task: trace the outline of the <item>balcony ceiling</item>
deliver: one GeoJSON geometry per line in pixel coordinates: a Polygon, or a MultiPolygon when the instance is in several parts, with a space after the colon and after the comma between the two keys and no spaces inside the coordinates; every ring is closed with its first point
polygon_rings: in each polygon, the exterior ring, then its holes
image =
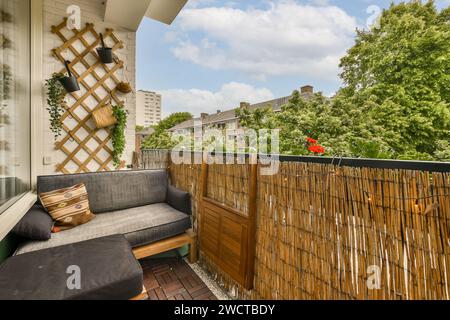
{"type": "Polygon", "coordinates": [[[131,30],[136,31],[145,16],[150,18],[170,25],[185,5],[188,0],[126,0],[128,1],[120,0],[108,0],[106,4],[105,17],[105,22],[110,22],[131,30]]]}

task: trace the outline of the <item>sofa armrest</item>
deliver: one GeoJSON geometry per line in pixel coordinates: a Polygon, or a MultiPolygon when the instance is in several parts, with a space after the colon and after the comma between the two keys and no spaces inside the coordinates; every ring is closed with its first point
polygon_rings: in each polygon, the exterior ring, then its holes
{"type": "Polygon", "coordinates": [[[191,195],[187,192],[185,192],[174,187],[169,185],[168,187],[167,194],[167,203],[172,207],[186,214],[190,215],[192,214],[191,201],[191,195]]]}

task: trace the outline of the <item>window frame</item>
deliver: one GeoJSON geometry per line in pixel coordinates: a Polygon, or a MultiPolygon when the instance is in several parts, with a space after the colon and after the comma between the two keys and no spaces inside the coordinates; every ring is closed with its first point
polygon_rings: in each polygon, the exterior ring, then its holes
{"type": "Polygon", "coordinates": [[[11,199],[11,203],[9,207],[0,214],[0,242],[4,239],[29,210],[37,202],[37,196],[35,189],[38,174],[42,171],[41,161],[42,157],[42,141],[39,134],[42,130],[42,126],[41,121],[42,117],[43,99],[44,97],[42,89],[43,69],[42,63],[43,55],[43,0],[30,0],[30,27],[29,31],[30,39],[30,104],[30,172],[31,190],[16,198],[11,199]]]}

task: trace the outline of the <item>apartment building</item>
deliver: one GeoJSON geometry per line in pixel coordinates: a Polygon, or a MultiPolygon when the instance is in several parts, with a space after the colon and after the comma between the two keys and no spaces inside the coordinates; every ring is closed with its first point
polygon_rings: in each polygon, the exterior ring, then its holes
{"type": "MultiPolygon", "coordinates": [[[[217,112],[212,114],[202,113],[200,117],[186,121],[170,129],[171,132],[176,133],[182,133],[186,130],[191,130],[201,125],[204,128],[211,127],[215,127],[223,129],[229,129],[234,130],[240,127],[238,118],[235,112],[236,108],[225,111],[218,110],[217,112]]],[[[254,104],[250,104],[246,102],[240,102],[240,108],[248,108],[249,110],[253,110],[261,108],[270,107],[276,112],[281,111],[282,106],[287,104],[291,98],[291,96],[287,96],[254,104]]],[[[299,91],[303,99],[310,99],[314,94],[314,87],[310,85],[306,85],[301,87],[299,91]]]]}
{"type": "Polygon", "coordinates": [[[154,92],[148,91],[140,90],[137,92],[136,115],[136,125],[146,127],[146,128],[159,123],[161,120],[162,96],[154,92]]]}

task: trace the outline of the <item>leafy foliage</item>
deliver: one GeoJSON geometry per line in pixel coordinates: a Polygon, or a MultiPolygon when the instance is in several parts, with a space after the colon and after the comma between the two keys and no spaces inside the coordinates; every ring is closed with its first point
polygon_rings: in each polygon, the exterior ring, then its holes
{"type": "Polygon", "coordinates": [[[64,100],[67,93],[62,85],[59,80],[65,75],[58,73],[54,73],[51,79],[46,80],[47,98],[47,108],[46,108],[49,113],[50,119],[50,128],[54,135],[55,140],[61,136],[63,127],[62,126],[61,118],[65,111],[64,105],[65,101],[64,100]]]}
{"type": "Polygon", "coordinates": [[[126,144],[125,131],[127,124],[128,112],[120,105],[113,105],[112,108],[114,117],[118,120],[112,131],[113,156],[113,162],[116,167],[119,167],[121,163],[121,157],[124,152],[126,144]]]}
{"type": "MultiPolygon", "coordinates": [[[[383,11],[379,25],[367,31],[357,29],[355,44],[341,60],[343,86],[331,100],[319,93],[306,100],[302,98],[298,90],[294,92],[288,104],[279,112],[274,112],[270,107],[251,110],[245,108],[237,109],[236,114],[242,126],[251,129],[280,129],[280,152],[289,155],[301,155],[322,154],[323,150],[327,156],[342,156],[387,159],[402,159],[450,161],[450,7],[438,13],[433,0],[423,3],[417,0],[394,5],[383,11]],[[320,141],[320,146],[308,146],[308,140],[320,141]]],[[[171,139],[168,129],[192,117],[188,114],[174,114],[155,127],[156,132],[144,142],[143,148],[171,148],[176,144],[171,139]]]]}
{"type": "Polygon", "coordinates": [[[309,151],[304,146],[305,137],[310,137],[320,140],[329,155],[376,158],[413,159],[450,161],[450,39],[449,8],[439,13],[436,9],[433,0],[423,4],[419,1],[413,1],[392,6],[382,14],[379,27],[368,31],[357,30],[356,43],[341,61],[342,77],[345,85],[331,101],[318,93],[307,101],[302,99],[298,92],[294,92],[291,101],[278,113],[265,109],[251,112],[247,110],[238,110],[237,113],[243,125],[252,129],[267,128],[280,128],[281,152],[285,154],[305,154],[309,151]]]}
{"type": "Polygon", "coordinates": [[[159,122],[159,124],[154,127],[155,132],[148,137],[142,144],[142,149],[172,149],[176,144],[176,142],[172,141],[171,136],[168,130],[179,124],[188,120],[192,119],[192,115],[190,113],[182,112],[180,113],[175,113],[166,118],[159,122]]]}
{"type": "Polygon", "coordinates": [[[341,98],[362,111],[363,118],[369,119],[361,123],[366,135],[360,136],[366,140],[379,141],[380,148],[387,147],[394,157],[404,159],[420,159],[425,160],[438,159],[437,154],[445,153],[443,141],[450,141],[450,25],[448,21],[448,9],[438,13],[432,0],[423,5],[419,0],[392,6],[384,11],[380,21],[380,28],[376,28],[368,32],[358,31],[355,45],[341,61],[342,77],[347,86],[340,92],[341,98]]]}

